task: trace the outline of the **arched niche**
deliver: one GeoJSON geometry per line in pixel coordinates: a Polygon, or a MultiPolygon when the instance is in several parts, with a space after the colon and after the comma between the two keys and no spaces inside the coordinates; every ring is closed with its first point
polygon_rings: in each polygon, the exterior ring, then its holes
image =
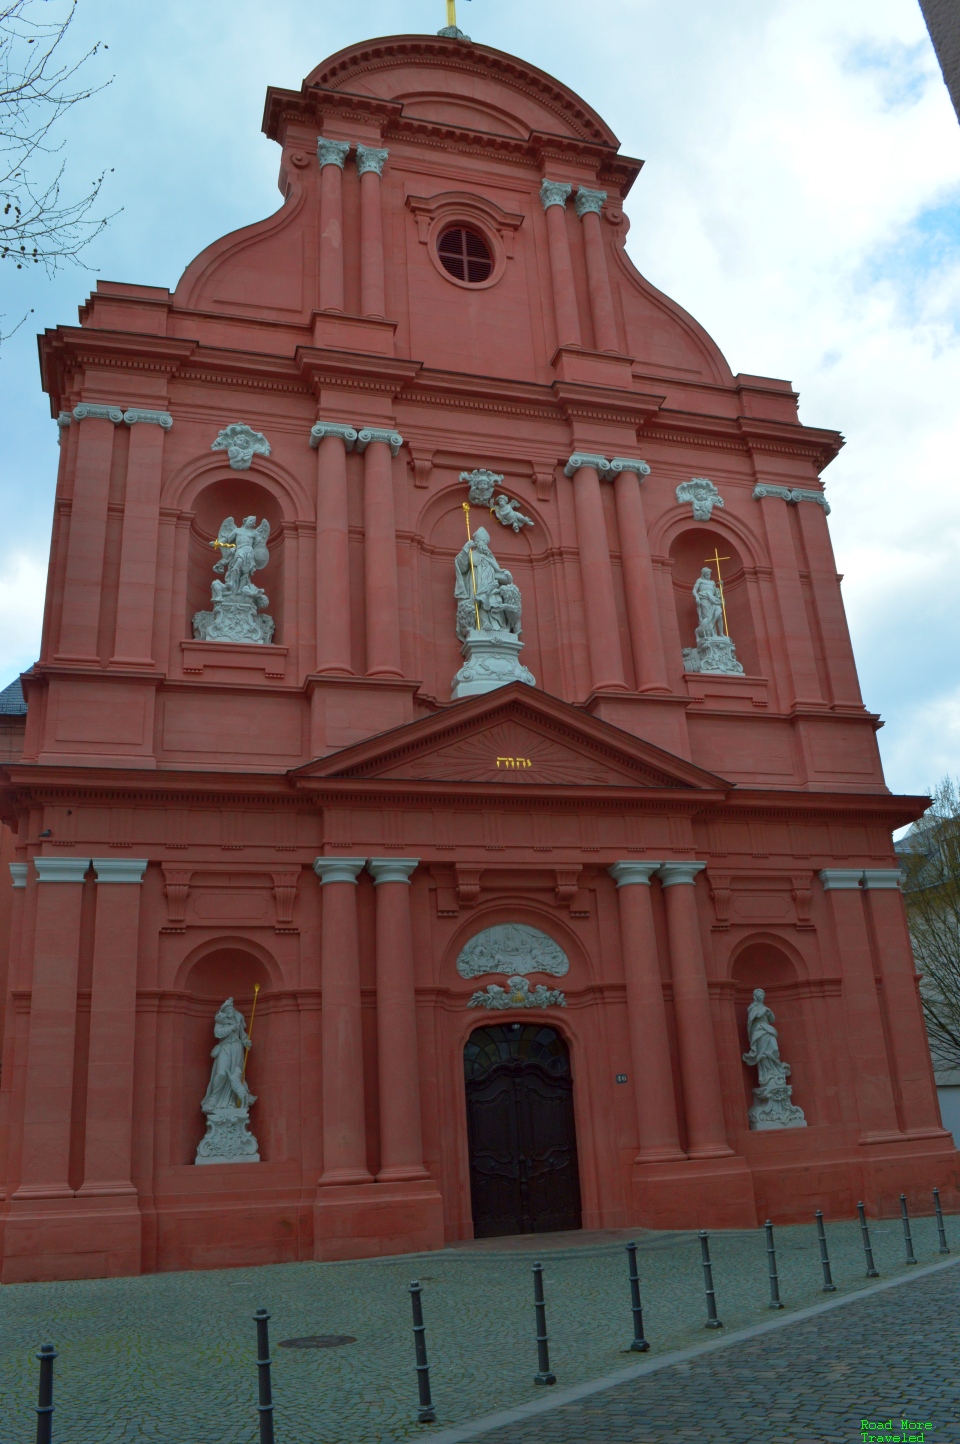
{"type": "Polygon", "coordinates": [[[721,559],[720,563],[729,633],[734,643],[738,658],[746,674],[756,676],[761,674],[756,631],[747,583],[746,564],[741,550],[731,538],[711,526],[691,526],[677,533],[670,544],[674,598],[681,643],[684,648],[695,646],[698,617],[692,589],[703,568],[709,564],[712,578],[716,580],[716,565],[709,560],[718,554],[721,559]]]}
{"type": "Polygon", "coordinates": [[[237,473],[228,470],[211,480],[199,490],[193,501],[188,550],[184,637],[193,638],[192,617],[198,611],[211,609],[211,584],[219,575],[212,569],[221,556],[211,545],[225,519],[231,515],[238,524],[247,515],[255,516],[258,523],[265,518],[271,524],[268,544],[269,564],[253,576],[255,584],[262,587],[269,597],[268,613],[275,621],[274,643],[281,644],[284,638],[285,586],[284,563],[284,518],[280,501],[272,490],[247,473],[237,473]]]}
{"type": "Polygon", "coordinates": [[[278,973],[275,962],[259,947],[239,939],[228,938],[212,941],[184,964],[178,997],[180,1022],[173,1086],[180,1096],[180,1125],[174,1162],[192,1164],[205,1127],[200,1105],[209,1081],[214,1043],[213,1023],[218,1008],[229,996],[243,1015],[249,1034],[256,988],[259,984],[246,1080],[258,1099],[251,1112],[251,1130],[258,1139],[261,1160],[270,1161],[286,1155],[285,1138],[284,1070],[289,1066],[288,1050],[279,1030],[282,1019],[274,1007],[278,973]]]}
{"type": "MultiPolygon", "coordinates": [[[[749,1047],[746,1020],[754,989],[764,989],[766,1003],[774,1013],[782,1060],[792,1065],[789,1081],[794,1090],[792,1101],[805,1111],[808,1123],[814,1121],[810,1111],[814,1105],[815,1091],[812,1087],[811,1071],[814,1065],[809,1046],[804,1004],[799,987],[802,972],[799,961],[785,945],[768,937],[755,937],[742,942],[732,961],[731,977],[736,985],[735,1000],[738,1045],[741,1056],[749,1047]]],[[[757,1070],[742,1064],[746,1108],[753,1104],[753,1089],[757,1081],[757,1070]]]]}

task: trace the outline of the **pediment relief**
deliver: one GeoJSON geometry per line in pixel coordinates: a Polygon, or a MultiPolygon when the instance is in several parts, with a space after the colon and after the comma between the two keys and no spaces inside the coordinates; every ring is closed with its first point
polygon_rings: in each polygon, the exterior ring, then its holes
{"type": "MultiPolygon", "coordinates": [[[[494,725],[384,769],[378,774],[384,778],[419,780],[484,781],[500,785],[523,784],[586,785],[638,785],[637,771],[610,758],[593,755],[586,749],[546,736],[531,728],[511,721],[494,725]]],[[[650,776],[647,785],[672,785],[650,776]]]]}

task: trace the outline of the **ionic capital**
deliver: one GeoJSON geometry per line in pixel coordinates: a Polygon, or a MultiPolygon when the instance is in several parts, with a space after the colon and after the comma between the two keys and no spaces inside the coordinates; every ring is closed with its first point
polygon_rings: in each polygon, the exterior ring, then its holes
{"type": "Polygon", "coordinates": [[[338,882],[346,882],[356,885],[358,874],[363,870],[366,858],[318,857],[313,861],[313,869],[318,877],[321,885],[338,882]]]}
{"type": "Polygon", "coordinates": [[[328,165],[336,165],[342,172],[350,147],[350,142],[332,140],[321,137],[318,140],[317,152],[319,164],[321,169],[328,165]]]}
{"type": "Polygon", "coordinates": [[[362,454],[371,443],[381,442],[386,444],[390,447],[391,455],[395,457],[403,444],[403,437],[396,431],[389,429],[364,427],[359,431],[356,444],[356,450],[362,454]]]}
{"type": "Polygon", "coordinates": [[[173,422],[172,416],[167,411],[136,409],[128,409],[123,416],[123,422],[130,427],[139,422],[159,425],[164,431],[168,431],[172,428],[173,422]]]}
{"type": "Polygon", "coordinates": [[[357,429],[346,423],[319,421],[312,428],[310,434],[310,448],[317,449],[324,438],[330,436],[337,437],[343,441],[346,451],[352,451],[358,436],[357,429]]]}
{"type": "Polygon", "coordinates": [[[575,198],[575,212],[580,219],[587,213],[594,213],[599,215],[603,205],[606,201],[608,192],[600,190],[594,190],[583,186],[579,186],[575,198]]]}
{"type": "Polygon", "coordinates": [[[148,865],[148,859],[125,858],[121,859],[99,859],[93,858],[92,863],[98,884],[113,883],[142,884],[144,873],[148,865]]]}
{"type": "Polygon", "coordinates": [[[26,888],[27,882],[28,865],[25,863],[11,862],[9,865],[13,889],[20,889],[26,888]]]}
{"type": "Polygon", "coordinates": [[[830,515],[830,507],[823,492],[814,489],[790,488],[772,484],[758,483],[755,487],[752,494],[753,499],[760,500],[767,497],[779,498],[791,505],[796,505],[803,501],[808,501],[821,506],[826,515],[830,515]]]}
{"type": "Polygon", "coordinates": [[[634,472],[637,476],[639,482],[646,476],[649,475],[651,469],[648,463],[641,459],[633,459],[621,457],[613,457],[609,463],[608,470],[611,476],[626,472],[634,472]]]}
{"type": "Polygon", "coordinates": [[[411,875],[419,864],[419,859],[391,858],[371,858],[367,864],[368,870],[373,875],[375,887],[384,883],[397,882],[409,885],[411,875]]]}
{"type": "Polygon", "coordinates": [[[570,479],[578,470],[587,467],[595,469],[599,475],[603,475],[610,469],[610,463],[604,456],[586,453],[578,453],[574,452],[570,457],[564,468],[564,475],[570,479]]]}
{"type": "Polygon", "coordinates": [[[551,206],[555,205],[564,207],[571,194],[572,188],[571,184],[543,179],[541,184],[540,195],[541,203],[545,211],[551,206]]]}
{"type": "Polygon", "coordinates": [[[666,862],[660,865],[657,874],[664,888],[676,885],[694,885],[696,874],[707,868],[707,863],[699,861],[678,861],[676,862],[666,862]]]}
{"type": "Polygon", "coordinates": [[[826,515],[830,514],[831,509],[823,492],[811,489],[794,488],[789,499],[791,504],[797,504],[802,501],[807,501],[821,506],[826,515]]]}
{"type": "Polygon", "coordinates": [[[756,500],[767,498],[779,498],[788,503],[791,497],[791,489],[783,486],[768,484],[756,484],[751,497],[756,500]]]}
{"type": "Polygon", "coordinates": [[[61,857],[54,858],[44,857],[35,857],[34,861],[38,882],[65,883],[82,883],[90,865],[89,858],[61,857]]]}
{"type": "Polygon", "coordinates": [[[382,177],[383,167],[389,155],[388,149],[372,147],[358,143],[356,149],[356,159],[357,171],[361,175],[370,171],[382,177]]]}
{"type": "Polygon", "coordinates": [[[623,860],[615,863],[608,867],[607,871],[615,881],[618,889],[625,886],[641,884],[649,886],[653,875],[664,865],[658,861],[647,861],[623,860]]]}
{"type": "Polygon", "coordinates": [[[120,424],[124,419],[123,410],[118,406],[113,406],[88,403],[80,403],[73,411],[73,419],[77,421],[88,418],[109,420],[115,424],[120,424]]]}

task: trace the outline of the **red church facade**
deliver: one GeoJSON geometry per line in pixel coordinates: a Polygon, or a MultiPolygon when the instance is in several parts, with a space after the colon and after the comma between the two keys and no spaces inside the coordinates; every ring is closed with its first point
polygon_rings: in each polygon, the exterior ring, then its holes
{"type": "Polygon", "coordinates": [[[920,1203],[934,1185],[955,1205],[958,1157],[939,1116],[890,833],[924,808],[885,789],[871,716],[861,702],[819,480],[841,438],[801,424],[789,383],[732,373],[709,336],[632,267],[621,203],[640,169],[588,104],[533,66],[460,37],[373,40],[333,56],[295,92],[269,91],[263,128],[282,148],[279,212],[213,244],[191,264],[176,290],[101,282],[74,326],[41,337],[42,375],[62,437],[42,657],[23,681],[29,709],[21,758],[3,766],[3,816],[13,835],[0,1116],[2,1280],[13,1281],[404,1252],[515,1227],[726,1227],[895,1207],[901,1190],[920,1203]],[[486,469],[531,525],[505,526],[493,511],[469,512],[522,596],[522,661],[535,678],[452,700],[463,657],[454,588],[469,473],[486,469]],[[260,1161],[196,1166],[215,1010],[229,996],[249,1021],[258,988],[248,1075],[260,1161]],[[210,603],[214,541],[226,517],[270,522],[262,582],[274,628],[267,642],[202,639],[192,619],[210,603]],[[754,988],[764,988],[806,1127],[753,1129],[745,1016],[754,988]],[[691,591],[709,557],[722,559],[726,624],[743,671],[685,670],[699,616],[691,591]],[[491,1009],[475,996],[507,983],[508,962],[463,965],[487,928],[541,938],[555,969],[526,965],[491,1009]],[[544,1109],[520,1085],[539,1069],[544,1109]],[[230,426],[254,442],[228,450],[230,426]]]}

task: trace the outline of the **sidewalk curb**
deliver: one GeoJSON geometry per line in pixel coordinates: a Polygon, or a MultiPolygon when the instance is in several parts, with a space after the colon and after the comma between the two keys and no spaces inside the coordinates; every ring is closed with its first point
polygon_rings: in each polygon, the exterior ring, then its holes
{"type": "Polygon", "coordinates": [[[552,1389],[547,1396],[436,1432],[424,1430],[422,1437],[430,1440],[430,1444],[461,1444],[501,1427],[531,1418],[666,1368],[779,1330],[948,1269],[960,1265],[960,1256],[946,1261],[917,1268],[914,1272],[867,1286],[840,1297],[790,1313],[783,1317],[735,1331],[726,1336],[647,1360],[585,1383],[561,1389],[552,1389]]]}

